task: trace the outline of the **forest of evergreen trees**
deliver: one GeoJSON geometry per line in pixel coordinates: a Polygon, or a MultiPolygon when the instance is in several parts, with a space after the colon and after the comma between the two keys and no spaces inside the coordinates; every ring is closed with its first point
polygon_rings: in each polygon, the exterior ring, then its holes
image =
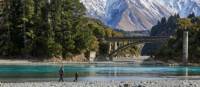
{"type": "MultiPolygon", "coordinates": [[[[167,19],[168,18],[164,17],[159,21],[158,22],[155,26],[152,27],[151,31],[150,36],[170,36],[174,34],[175,34],[176,30],[178,26],[177,24],[178,20],[180,17],[178,14],[174,14],[176,15],[171,16],[167,19]]],[[[144,47],[143,49],[143,53],[141,54],[148,55],[154,55],[155,53],[162,45],[161,43],[147,43],[144,47]]]]}
{"type": "Polygon", "coordinates": [[[100,21],[86,17],[85,14],[85,7],[81,4],[79,0],[6,0],[7,6],[3,9],[3,13],[1,15],[1,20],[2,24],[0,26],[0,56],[20,56],[25,55],[37,57],[54,57],[59,56],[66,57],[77,54],[85,53],[89,51],[97,51],[105,54],[106,45],[99,41],[97,37],[104,37],[121,36],[121,33],[114,31],[108,27],[104,26],[100,21]]]}
{"type": "MultiPolygon", "coordinates": [[[[79,0],[6,0],[7,4],[0,16],[1,20],[0,29],[0,56],[25,56],[42,57],[46,57],[50,58],[53,57],[60,56],[64,58],[78,54],[85,53],[92,51],[96,51],[101,54],[106,54],[108,45],[97,38],[105,37],[122,36],[122,34],[111,29],[103,24],[98,20],[93,19],[89,18],[85,15],[86,10],[83,4],[81,4],[79,0]]],[[[188,29],[189,33],[189,58],[191,62],[200,62],[198,59],[200,56],[200,21],[200,17],[196,17],[193,13],[186,18],[180,18],[179,15],[170,16],[169,18],[163,18],[153,27],[151,32],[151,36],[170,36],[174,37],[167,43],[159,50],[154,52],[156,59],[163,60],[167,60],[171,59],[174,60],[181,61],[182,53],[182,32],[188,29]]]]}
{"type": "Polygon", "coordinates": [[[180,62],[182,61],[182,53],[183,45],[182,47],[183,41],[183,31],[188,31],[189,33],[189,61],[193,63],[200,63],[200,59],[199,61],[200,55],[200,21],[200,17],[195,17],[194,13],[192,14],[191,14],[186,18],[181,18],[177,15],[169,17],[167,21],[166,18],[163,18],[160,23],[159,21],[158,24],[152,28],[152,35],[159,35],[172,36],[172,38],[168,41],[169,42],[165,44],[154,54],[156,54],[155,58],[157,59],[166,61],[167,60],[172,60],[180,62]]]}

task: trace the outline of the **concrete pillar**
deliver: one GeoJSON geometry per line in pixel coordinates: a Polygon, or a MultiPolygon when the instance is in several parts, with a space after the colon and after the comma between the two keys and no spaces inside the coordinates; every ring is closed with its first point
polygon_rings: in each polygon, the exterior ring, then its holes
{"type": "Polygon", "coordinates": [[[94,61],[96,57],[96,51],[90,51],[89,60],[90,62],[94,62],[94,61]]]}
{"type": "Polygon", "coordinates": [[[114,42],[114,50],[117,50],[118,48],[118,42],[114,42]]]}
{"type": "Polygon", "coordinates": [[[187,65],[188,61],[188,31],[184,31],[183,36],[183,61],[184,65],[187,65]]]}
{"type": "Polygon", "coordinates": [[[108,53],[109,55],[111,53],[112,49],[112,45],[109,41],[108,53]]]}

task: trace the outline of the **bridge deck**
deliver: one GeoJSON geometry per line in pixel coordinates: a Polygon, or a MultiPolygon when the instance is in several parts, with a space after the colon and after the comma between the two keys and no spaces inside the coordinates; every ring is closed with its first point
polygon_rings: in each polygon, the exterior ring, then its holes
{"type": "Polygon", "coordinates": [[[136,41],[145,42],[162,42],[167,40],[171,37],[163,37],[165,36],[162,37],[158,36],[160,37],[156,36],[139,36],[137,37],[117,37],[105,38],[106,41],[113,42],[127,41],[134,41],[138,42],[136,41]]]}

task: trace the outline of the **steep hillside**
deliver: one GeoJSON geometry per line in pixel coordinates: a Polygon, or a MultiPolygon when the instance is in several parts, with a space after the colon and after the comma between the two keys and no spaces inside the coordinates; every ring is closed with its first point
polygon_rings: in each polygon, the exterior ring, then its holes
{"type": "Polygon", "coordinates": [[[96,18],[101,20],[106,24],[115,28],[120,29],[127,31],[137,31],[150,30],[153,25],[157,24],[157,21],[161,19],[163,17],[170,17],[168,16],[178,13],[176,14],[180,14],[181,17],[185,17],[190,14],[194,12],[196,16],[197,15],[200,15],[200,0],[81,0],[81,1],[85,6],[87,9],[87,15],[91,17],[96,18]]]}

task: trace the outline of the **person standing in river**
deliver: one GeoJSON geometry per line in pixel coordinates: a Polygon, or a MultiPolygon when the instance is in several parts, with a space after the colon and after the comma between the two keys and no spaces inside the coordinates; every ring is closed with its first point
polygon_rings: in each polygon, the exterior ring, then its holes
{"type": "Polygon", "coordinates": [[[59,82],[62,81],[63,82],[64,81],[63,78],[64,74],[64,70],[63,65],[60,67],[59,74],[59,82]]]}
{"type": "Polygon", "coordinates": [[[78,80],[78,71],[77,73],[76,71],[75,76],[74,82],[77,82],[78,80]]]}

